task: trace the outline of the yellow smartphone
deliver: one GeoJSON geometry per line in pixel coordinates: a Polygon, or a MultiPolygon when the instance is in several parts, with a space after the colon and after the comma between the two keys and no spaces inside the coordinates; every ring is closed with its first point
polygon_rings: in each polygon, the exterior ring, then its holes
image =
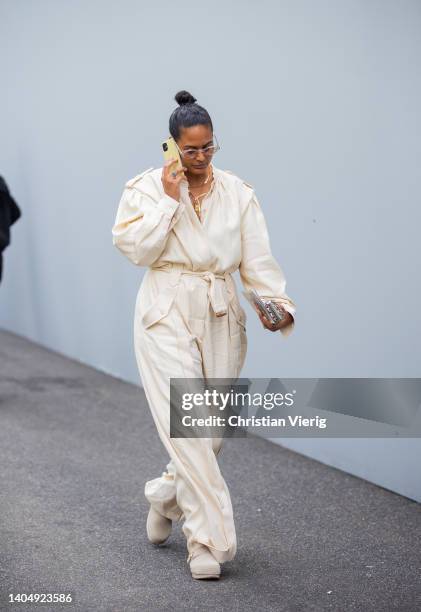
{"type": "Polygon", "coordinates": [[[173,158],[177,160],[176,164],[174,163],[171,167],[171,171],[176,171],[182,169],[183,165],[181,161],[180,155],[174,140],[173,137],[169,137],[167,140],[162,143],[163,155],[165,161],[169,161],[169,159],[173,158]]]}

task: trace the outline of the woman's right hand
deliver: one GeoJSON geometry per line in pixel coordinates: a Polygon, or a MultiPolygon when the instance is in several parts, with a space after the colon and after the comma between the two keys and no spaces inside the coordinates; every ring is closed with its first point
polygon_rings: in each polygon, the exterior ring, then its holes
{"type": "Polygon", "coordinates": [[[165,193],[171,197],[178,201],[180,200],[180,182],[185,178],[184,171],[187,169],[183,166],[180,170],[175,171],[177,176],[173,177],[171,167],[176,163],[177,159],[171,158],[173,159],[168,160],[163,167],[163,170],[161,179],[165,193]]]}

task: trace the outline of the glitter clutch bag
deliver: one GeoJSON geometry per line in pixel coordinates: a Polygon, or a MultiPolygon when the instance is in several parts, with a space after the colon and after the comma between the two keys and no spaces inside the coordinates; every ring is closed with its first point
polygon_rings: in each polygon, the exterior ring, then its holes
{"type": "Polygon", "coordinates": [[[273,323],[277,323],[285,318],[285,313],[282,311],[280,309],[274,301],[270,300],[263,300],[254,289],[250,291],[243,291],[242,293],[254,308],[259,310],[267,319],[273,323]]]}

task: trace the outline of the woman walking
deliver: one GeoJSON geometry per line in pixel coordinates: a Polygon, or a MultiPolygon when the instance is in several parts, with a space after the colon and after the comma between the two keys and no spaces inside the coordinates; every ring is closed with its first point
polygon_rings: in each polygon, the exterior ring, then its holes
{"type": "Polygon", "coordinates": [[[170,459],[161,476],[145,482],[145,495],[150,504],[146,531],[150,541],[159,545],[169,537],[173,521],[183,520],[182,528],[187,540],[188,561],[193,578],[219,578],[221,563],[234,559],[237,545],[230,493],[216,461],[222,442],[222,438],[170,438],[170,378],[238,378],[247,352],[246,314],[240,303],[232,274],[238,269],[245,290],[255,289],[263,298],[275,300],[285,317],[276,326],[259,314],[263,327],[289,336],[294,327],[295,304],[285,292],[285,276],[272,255],[266,223],[253,187],[229,171],[214,167],[212,160],[219,147],[208,112],[185,90],[174,96],[179,105],[170,116],[169,130],[176,142],[183,165],[183,170],[173,171],[174,165],[170,160],[161,168],[150,168],[127,182],[121,198],[112,232],[114,244],[134,265],[148,267],[139,289],[135,306],[134,339],[136,358],[145,393],[158,433],[170,459]]]}

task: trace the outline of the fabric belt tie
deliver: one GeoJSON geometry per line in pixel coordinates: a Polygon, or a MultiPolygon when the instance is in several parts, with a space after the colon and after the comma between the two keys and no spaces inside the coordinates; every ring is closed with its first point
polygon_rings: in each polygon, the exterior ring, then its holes
{"type": "Polygon", "coordinates": [[[216,274],[210,271],[203,272],[183,270],[182,274],[198,275],[210,283],[208,291],[208,295],[210,299],[211,304],[216,316],[220,317],[227,314],[227,309],[223,295],[221,285],[215,281],[216,278],[220,278],[225,280],[225,276],[221,274],[216,274]]]}

